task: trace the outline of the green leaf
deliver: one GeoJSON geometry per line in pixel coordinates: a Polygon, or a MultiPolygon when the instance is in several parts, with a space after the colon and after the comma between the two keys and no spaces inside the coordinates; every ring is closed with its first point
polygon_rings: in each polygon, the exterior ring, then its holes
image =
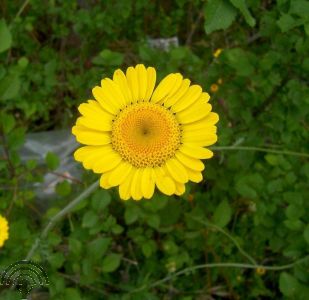
{"type": "Polygon", "coordinates": [[[254,68],[250,61],[248,52],[244,51],[243,49],[237,48],[232,48],[234,49],[225,50],[224,54],[227,59],[227,64],[232,67],[236,71],[238,75],[243,76],[247,76],[251,75],[254,71],[254,68]]]}
{"type": "Polygon", "coordinates": [[[47,166],[49,170],[54,170],[59,166],[60,162],[60,161],[57,155],[52,152],[48,152],[46,155],[45,159],[47,166]]]}
{"type": "Polygon", "coordinates": [[[279,288],[283,295],[290,297],[292,296],[296,296],[297,291],[299,287],[299,283],[298,282],[293,276],[286,272],[284,272],[280,274],[279,283],[279,288]]]}
{"type": "Polygon", "coordinates": [[[109,50],[110,49],[106,49],[102,51],[101,50],[100,54],[93,59],[93,63],[97,65],[108,66],[120,66],[123,62],[124,58],[123,54],[109,50]]]}
{"type": "Polygon", "coordinates": [[[223,200],[218,206],[215,211],[214,213],[213,220],[214,224],[215,224],[220,227],[223,227],[227,225],[231,219],[232,214],[232,210],[229,204],[226,200],[223,200]]]}
{"type": "Polygon", "coordinates": [[[309,18],[309,2],[306,0],[293,0],[295,1],[291,1],[290,8],[289,14],[294,14],[298,16],[308,20],[309,18]]]}
{"type": "Polygon", "coordinates": [[[4,19],[0,19],[0,53],[5,51],[9,49],[11,47],[12,41],[12,37],[9,29],[4,19]]]}
{"type": "Polygon", "coordinates": [[[92,208],[95,210],[100,211],[104,209],[110,204],[111,200],[111,196],[108,191],[101,189],[97,191],[96,191],[92,198],[91,205],[92,203],[92,208]]]}
{"type": "Polygon", "coordinates": [[[247,5],[245,1],[246,0],[230,0],[231,3],[241,12],[244,17],[246,21],[251,27],[255,26],[256,22],[254,18],[252,16],[249,10],[248,9],[247,5]]]}
{"type": "Polygon", "coordinates": [[[56,185],[56,193],[61,196],[66,196],[70,194],[71,192],[71,184],[66,180],[65,180],[61,182],[56,185]]]}
{"type": "Polygon", "coordinates": [[[295,19],[290,15],[288,14],[283,14],[277,22],[277,24],[283,33],[284,33],[304,23],[301,21],[303,20],[295,19]]]}
{"type": "Polygon", "coordinates": [[[63,298],[60,299],[67,300],[72,300],[72,299],[76,300],[80,300],[82,299],[78,290],[73,288],[66,288],[64,291],[64,293],[63,298]]]}
{"type": "Polygon", "coordinates": [[[207,34],[209,34],[214,31],[223,29],[227,29],[232,23],[236,17],[237,11],[234,6],[229,3],[228,0],[208,0],[204,8],[205,22],[204,27],[207,34]]]}
{"type": "Polygon", "coordinates": [[[135,205],[131,205],[126,208],[125,214],[124,216],[126,224],[129,225],[133,223],[138,219],[140,211],[139,207],[138,207],[134,204],[135,205]]]}
{"type": "Polygon", "coordinates": [[[5,113],[2,113],[0,117],[0,120],[3,130],[4,133],[7,134],[14,128],[15,124],[15,120],[13,116],[9,114],[5,113]]]}
{"type": "Polygon", "coordinates": [[[102,271],[106,273],[112,272],[116,270],[119,266],[121,261],[122,255],[114,253],[108,255],[103,259],[102,266],[102,271]]]}
{"type": "Polygon", "coordinates": [[[85,215],[83,217],[82,223],[82,227],[90,228],[94,226],[97,222],[98,221],[98,217],[94,212],[90,210],[91,211],[87,211],[85,215]]]}
{"type": "Polygon", "coordinates": [[[160,225],[160,217],[158,215],[154,214],[150,215],[148,215],[146,216],[147,224],[151,227],[157,229],[160,225]]]}
{"type": "Polygon", "coordinates": [[[21,86],[20,81],[19,74],[10,74],[0,80],[0,100],[7,100],[11,99],[15,97],[19,94],[20,86],[21,86]]]}
{"type": "Polygon", "coordinates": [[[112,239],[110,238],[105,237],[101,237],[97,239],[88,244],[88,254],[92,259],[97,260],[101,258],[106,252],[107,251],[109,246],[111,243],[112,239]]]}

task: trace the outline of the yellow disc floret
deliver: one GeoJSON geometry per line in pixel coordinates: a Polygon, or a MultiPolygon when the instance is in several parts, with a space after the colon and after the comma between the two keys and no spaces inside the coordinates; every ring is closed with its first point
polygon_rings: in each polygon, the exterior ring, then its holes
{"type": "Polygon", "coordinates": [[[173,157],[180,145],[181,137],[181,132],[180,127],[174,115],[166,108],[157,104],[143,102],[139,102],[127,107],[118,114],[113,122],[112,131],[112,146],[122,157],[126,161],[130,163],[137,168],[154,167],[160,166],[166,162],[169,158],[173,157]]]}

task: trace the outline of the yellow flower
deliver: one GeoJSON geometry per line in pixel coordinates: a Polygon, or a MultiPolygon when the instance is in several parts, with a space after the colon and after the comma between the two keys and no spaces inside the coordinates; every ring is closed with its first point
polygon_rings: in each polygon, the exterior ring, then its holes
{"type": "Polygon", "coordinates": [[[217,84],[212,84],[210,87],[210,89],[212,93],[216,93],[218,91],[219,87],[217,84]]]}
{"type": "Polygon", "coordinates": [[[78,108],[81,114],[72,130],[78,142],[87,145],[78,149],[74,154],[76,160],[82,162],[85,168],[101,174],[100,183],[101,187],[107,189],[118,185],[120,198],[124,200],[130,199],[139,200],[143,198],[150,199],[156,187],[163,193],[169,195],[175,194],[180,195],[185,192],[185,185],[188,181],[201,182],[204,165],[201,160],[211,158],[214,153],[205,147],[214,144],[217,140],[216,125],[220,117],[215,113],[211,112],[212,106],[208,103],[210,96],[198,85],[190,85],[190,79],[184,79],[180,73],[172,73],[165,77],[155,89],[156,73],[154,68],[140,64],[135,67],[129,67],[125,74],[119,69],[114,72],[113,79],[106,78],[101,81],[101,86],[94,87],[92,91],[95,99],[82,104],[78,108]]]}
{"type": "Polygon", "coordinates": [[[257,268],[256,269],[256,273],[261,276],[265,274],[266,272],[265,268],[259,267],[257,268]]]}
{"type": "Polygon", "coordinates": [[[8,221],[4,217],[0,215],[0,247],[2,247],[3,246],[5,241],[8,239],[9,235],[8,231],[9,231],[8,221]]]}
{"type": "Polygon", "coordinates": [[[217,48],[213,54],[214,57],[217,58],[219,57],[222,51],[222,50],[223,49],[219,48],[218,49],[217,48]]]}
{"type": "Polygon", "coordinates": [[[220,86],[223,82],[222,78],[219,78],[217,82],[220,86]]]}

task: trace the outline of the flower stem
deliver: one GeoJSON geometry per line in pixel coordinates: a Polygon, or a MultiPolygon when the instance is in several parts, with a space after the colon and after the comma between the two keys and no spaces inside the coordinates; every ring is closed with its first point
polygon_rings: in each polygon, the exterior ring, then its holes
{"type": "Polygon", "coordinates": [[[262,152],[279,154],[286,155],[296,156],[309,158],[309,153],[296,152],[292,151],[284,150],[279,150],[268,148],[259,147],[245,146],[214,146],[209,148],[212,150],[219,150],[217,151],[226,150],[238,150],[251,151],[255,151],[262,152]]]}
{"type": "Polygon", "coordinates": [[[30,260],[39,246],[41,241],[45,239],[47,236],[49,232],[53,227],[57,221],[58,221],[64,216],[68,213],[72,211],[72,209],[76,207],[79,203],[89,196],[94,190],[96,190],[99,185],[99,181],[97,181],[93,183],[85,190],[78,196],[74,199],[66,206],[59,212],[54,216],[52,217],[46,226],[43,230],[41,234],[35,241],[32,247],[28,253],[26,257],[26,260],[30,260]]]}
{"type": "Polygon", "coordinates": [[[296,265],[301,263],[304,262],[309,259],[309,255],[305,257],[300,259],[294,262],[289,264],[276,266],[262,265],[249,264],[239,263],[215,263],[203,264],[190,267],[184,269],[173,274],[168,275],[164,278],[154,282],[148,285],[144,285],[134,290],[130,291],[130,293],[134,293],[139,292],[146,289],[149,289],[162,284],[172,279],[181,275],[187,274],[195,270],[209,268],[236,268],[251,269],[262,268],[266,270],[279,271],[292,268],[296,265]]]}

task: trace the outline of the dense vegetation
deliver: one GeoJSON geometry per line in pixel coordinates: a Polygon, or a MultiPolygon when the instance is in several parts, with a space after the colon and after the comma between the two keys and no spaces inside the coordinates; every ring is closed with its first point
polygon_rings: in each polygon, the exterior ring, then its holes
{"type": "MultiPolygon", "coordinates": [[[[61,160],[54,154],[48,153],[45,163],[35,160],[22,161],[19,151],[29,133],[69,129],[76,118],[78,105],[90,97],[91,88],[103,77],[112,75],[113,70],[141,63],[156,67],[160,78],[171,72],[178,71],[211,92],[213,109],[220,114],[218,143],[215,158],[206,162],[203,183],[188,186],[185,196],[169,198],[158,193],[151,201],[121,202],[116,190],[95,190],[70,213],[60,220],[41,242],[32,259],[44,266],[50,281],[49,288],[33,292],[32,299],[135,299],[309,299],[309,260],[303,261],[283,270],[270,270],[264,267],[245,268],[241,266],[207,268],[194,266],[210,263],[239,263],[275,266],[290,264],[309,255],[309,193],[308,189],[309,173],[308,155],[284,152],[309,153],[309,90],[308,86],[309,64],[309,3],[304,0],[207,0],[171,0],[165,1],[49,0],[13,1],[5,0],[0,2],[0,104],[1,108],[0,125],[1,141],[0,156],[0,213],[9,220],[10,238],[0,250],[1,271],[11,263],[25,258],[49,219],[97,179],[97,175],[83,171],[82,178],[59,182],[52,200],[37,199],[37,189],[47,172],[56,172],[61,160]],[[149,45],[149,38],[168,38],[177,36],[180,44],[165,51],[149,45]],[[245,146],[263,148],[265,152],[252,149],[245,146]],[[223,49],[219,56],[213,53],[218,49],[223,49]]],[[[20,299],[20,295],[1,286],[0,299],[20,299]]]]}

